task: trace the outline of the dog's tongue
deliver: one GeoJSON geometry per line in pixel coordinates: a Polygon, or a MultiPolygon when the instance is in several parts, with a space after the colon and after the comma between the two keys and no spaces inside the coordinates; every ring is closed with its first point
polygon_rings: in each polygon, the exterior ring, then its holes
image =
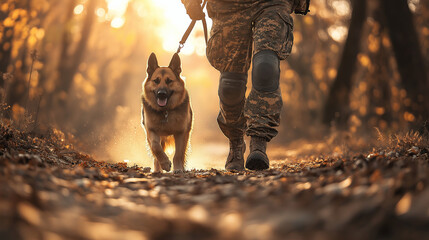
{"type": "Polygon", "coordinates": [[[161,107],[162,107],[166,106],[167,102],[167,98],[162,98],[164,99],[157,98],[157,104],[161,107]]]}

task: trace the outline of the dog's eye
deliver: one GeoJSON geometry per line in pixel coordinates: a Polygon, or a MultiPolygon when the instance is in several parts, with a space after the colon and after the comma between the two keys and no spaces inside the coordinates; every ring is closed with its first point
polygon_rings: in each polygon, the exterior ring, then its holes
{"type": "Polygon", "coordinates": [[[157,78],[153,81],[157,84],[161,83],[160,82],[160,79],[158,78],[157,78]]]}
{"type": "Polygon", "coordinates": [[[172,80],[168,78],[167,77],[166,83],[169,84],[173,81],[172,80]]]}

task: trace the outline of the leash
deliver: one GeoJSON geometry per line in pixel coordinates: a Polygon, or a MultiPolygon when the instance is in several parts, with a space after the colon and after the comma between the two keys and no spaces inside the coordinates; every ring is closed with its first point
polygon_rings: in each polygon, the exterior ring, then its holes
{"type": "MultiPolygon", "coordinates": [[[[191,22],[179,43],[179,46],[176,53],[179,54],[189,36],[193,29],[195,25],[197,20],[192,20],[192,22],[191,22]]],[[[208,34],[207,25],[205,17],[202,20],[201,18],[202,22],[204,31],[205,42],[207,46],[208,37],[208,34]]],[[[207,2],[207,0],[204,0],[203,5],[202,3],[202,8],[203,10],[207,2]]]]}

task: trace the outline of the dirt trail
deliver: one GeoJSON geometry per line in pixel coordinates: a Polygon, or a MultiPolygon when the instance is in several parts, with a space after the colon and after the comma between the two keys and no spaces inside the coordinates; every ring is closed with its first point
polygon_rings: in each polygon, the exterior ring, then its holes
{"type": "MultiPolygon", "coordinates": [[[[336,154],[304,157],[297,155],[282,161],[274,161],[270,170],[257,172],[247,171],[233,173],[212,169],[175,174],[169,173],[157,174],[136,166],[130,167],[125,164],[110,164],[96,161],[89,156],[76,152],[61,141],[61,137],[54,133],[44,138],[39,138],[2,126],[0,128],[0,235],[2,239],[405,239],[423,239],[429,235],[429,150],[427,139],[413,135],[398,139],[396,146],[390,145],[369,153],[358,153],[345,157],[336,154]]],[[[276,149],[280,157],[282,149],[276,149]]]]}

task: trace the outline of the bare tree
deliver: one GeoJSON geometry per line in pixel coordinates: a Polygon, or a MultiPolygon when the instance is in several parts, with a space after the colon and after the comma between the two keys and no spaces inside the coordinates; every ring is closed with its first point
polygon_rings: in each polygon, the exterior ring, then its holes
{"type": "Polygon", "coordinates": [[[338,69],[336,77],[332,85],[327,99],[324,108],[323,122],[330,125],[333,120],[338,127],[345,127],[350,113],[349,111],[350,93],[353,82],[352,76],[355,71],[357,55],[359,53],[363,28],[366,17],[366,0],[352,0],[352,6],[353,10],[347,39],[344,48],[338,69]]]}
{"type": "MultiPolygon", "coordinates": [[[[0,30],[2,31],[3,35],[0,42],[0,73],[6,73],[11,60],[12,44],[14,34],[14,30],[13,26],[6,26],[3,24],[5,19],[9,16],[9,14],[15,7],[15,3],[11,2],[10,2],[8,7],[8,11],[6,12],[0,11],[0,22],[2,26],[0,26],[0,30]]],[[[0,74],[0,87],[3,87],[4,83],[4,80],[2,74],[0,74]]]]}
{"type": "MultiPolygon", "coordinates": [[[[96,0],[89,0],[87,4],[87,13],[82,25],[81,37],[78,42],[76,46],[74,47],[74,51],[70,53],[70,49],[72,44],[71,35],[70,37],[69,29],[66,27],[63,34],[63,39],[61,52],[60,61],[58,68],[59,76],[59,81],[56,87],[56,93],[67,93],[72,85],[73,79],[78,70],[79,66],[83,59],[91,32],[95,17],[94,13],[96,5],[96,0]]],[[[76,0],[70,0],[67,16],[67,20],[66,24],[69,24],[73,17],[73,11],[76,4],[76,0]]]]}
{"type": "MultiPolygon", "coordinates": [[[[418,38],[413,21],[413,17],[408,6],[407,0],[381,0],[375,13],[380,15],[376,17],[382,26],[388,30],[389,35],[401,79],[401,83],[407,93],[407,98],[404,103],[406,111],[412,114],[412,118],[407,120],[411,122],[411,128],[416,128],[421,127],[424,121],[428,120],[429,116],[429,97],[427,93],[428,85],[428,80],[424,62],[418,38]]],[[[356,59],[359,49],[362,34],[362,30],[366,16],[365,11],[367,1],[354,0],[352,17],[348,36],[338,70],[338,74],[330,89],[329,95],[325,104],[323,122],[329,125],[333,120],[339,127],[345,127],[350,113],[349,106],[352,82],[352,76],[355,71],[356,59]]],[[[384,89],[376,89],[382,92],[387,99],[390,95],[387,89],[388,84],[382,82],[376,83],[384,89]]],[[[378,64],[387,62],[376,58],[378,64]]],[[[370,102],[371,106],[376,103],[370,102]]],[[[385,120],[390,118],[384,116],[385,120]]]]}
{"type": "Polygon", "coordinates": [[[414,23],[412,14],[408,6],[407,0],[382,0],[381,5],[385,15],[390,38],[398,67],[402,85],[407,92],[407,98],[410,100],[405,102],[405,106],[406,110],[414,115],[416,119],[411,125],[415,128],[422,127],[423,122],[429,120],[429,98],[428,91],[429,87],[427,75],[420,45],[414,23]]]}

